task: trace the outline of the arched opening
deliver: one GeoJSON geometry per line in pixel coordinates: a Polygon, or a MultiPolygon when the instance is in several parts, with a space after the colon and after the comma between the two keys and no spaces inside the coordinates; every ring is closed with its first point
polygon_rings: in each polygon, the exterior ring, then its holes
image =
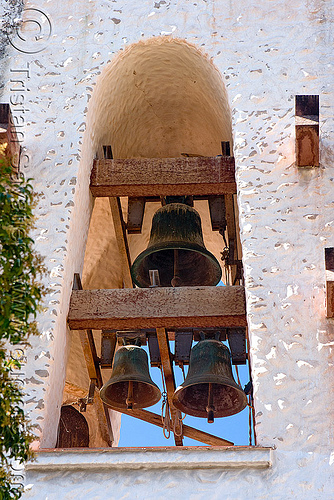
{"type": "MultiPolygon", "coordinates": [[[[98,80],[89,104],[86,138],[91,144],[97,158],[103,158],[103,146],[111,146],[114,159],[143,158],[177,158],[183,155],[198,156],[216,156],[222,154],[222,142],[232,143],[231,116],[225,87],[217,69],[198,49],[181,40],[161,38],[155,38],[130,46],[105,67],[98,80]]],[[[122,268],[108,198],[96,198],[90,225],[83,272],[83,284],[85,289],[110,288],[123,288],[122,268]]],[[[89,381],[78,337],[73,336],[66,376],[67,386],[87,388],[89,381]]],[[[222,239],[218,232],[212,231],[208,204],[208,200],[195,200],[194,205],[201,217],[205,247],[221,262],[222,239]]],[[[161,206],[158,201],[146,203],[141,234],[128,234],[128,239],[131,262],[147,247],[153,213],[161,206]]],[[[128,198],[121,199],[124,218],[126,220],[128,198]]],[[[104,383],[110,376],[110,370],[104,370],[104,383]]],[[[99,333],[95,332],[96,342],[100,345],[99,333]]]]}
{"type": "Polygon", "coordinates": [[[107,65],[99,78],[90,103],[88,121],[90,129],[94,135],[94,141],[97,151],[104,144],[111,144],[114,158],[132,158],[139,157],[150,158],[179,157],[182,152],[212,157],[221,153],[221,141],[232,141],[232,136],[230,111],[225,88],[219,72],[210,61],[197,48],[180,40],[165,38],[154,38],[149,40],[132,45],[107,65]]]}

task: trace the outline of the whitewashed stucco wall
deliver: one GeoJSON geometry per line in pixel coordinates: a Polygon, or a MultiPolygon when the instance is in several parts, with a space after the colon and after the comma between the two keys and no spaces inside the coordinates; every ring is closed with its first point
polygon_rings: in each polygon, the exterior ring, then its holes
{"type": "MultiPolygon", "coordinates": [[[[331,58],[333,42],[330,28],[333,14],[331,1],[244,0],[114,1],[65,2],[37,1],[30,5],[46,12],[52,23],[52,34],[44,51],[36,54],[24,54],[12,49],[6,80],[13,80],[14,70],[27,69],[24,85],[8,83],[3,98],[5,103],[18,93],[23,94],[24,171],[35,179],[36,190],[43,193],[37,211],[36,247],[45,257],[49,272],[47,283],[52,289],[45,312],[38,318],[42,337],[33,341],[25,370],[28,390],[27,410],[38,425],[42,448],[54,446],[65,371],[69,334],[66,328],[66,317],[73,273],[82,271],[84,250],[92,204],[88,192],[89,173],[93,151],[88,139],[82,151],[88,100],[102,67],[128,44],[157,35],[177,37],[194,44],[211,58],[223,77],[231,106],[247,299],[258,443],[263,446],[275,446],[273,467],[266,471],[171,471],[158,473],[148,467],[141,474],[126,471],[108,472],[27,472],[27,481],[31,486],[25,497],[40,499],[77,498],[234,498],[333,498],[333,473],[329,470],[333,460],[333,321],[325,319],[325,290],[324,247],[334,246],[333,165],[333,143],[329,133],[333,130],[332,97],[333,68],[331,58]],[[294,165],[294,94],[320,94],[321,168],[299,171],[294,165]]],[[[17,106],[12,104],[13,113],[22,114],[17,106]]]]}

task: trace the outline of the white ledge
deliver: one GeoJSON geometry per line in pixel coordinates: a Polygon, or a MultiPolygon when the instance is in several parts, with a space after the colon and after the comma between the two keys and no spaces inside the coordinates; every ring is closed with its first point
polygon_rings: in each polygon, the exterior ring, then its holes
{"type": "Polygon", "coordinates": [[[95,449],[81,448],[61,450],[57,449],[51,450],[42,450],[37,453],[35,462],[25,464],[28,471],[52,471],[64,469],[68,470],[84,470],[119,469],[197,469],[220,468],[228,469],[245,468],[265,469],[272,465],[272,448],[258,447],[243,447],[184,447],[180,449],[175,447],[143,448],[127,448],[95,449]]]}

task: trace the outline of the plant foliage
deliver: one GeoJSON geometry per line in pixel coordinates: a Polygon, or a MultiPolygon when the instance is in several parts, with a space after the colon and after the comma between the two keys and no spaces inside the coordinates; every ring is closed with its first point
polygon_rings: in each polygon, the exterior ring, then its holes
{"type": "Polygon", "coordinates": [[[34,251],[32,238],[28,235],[34,223],[33,209],[35,204],[35,198],[32,185],[21,176],[14,174],[10,160],[0,154],[0,324],[0,500],[15,500],[21,497],[23,488],[15,471],[15,466],[23,463],[33,456],[28,446],[33,438],[30,427],[25,418],[23,407],[22,381],[18,380],[18,373],[24,360],[23,351],[17,347],[26,344],[30,335],[38,333],[35,318],[45,291],[44,287],[39,281],[45,272],[41,257],[34,251]]]}

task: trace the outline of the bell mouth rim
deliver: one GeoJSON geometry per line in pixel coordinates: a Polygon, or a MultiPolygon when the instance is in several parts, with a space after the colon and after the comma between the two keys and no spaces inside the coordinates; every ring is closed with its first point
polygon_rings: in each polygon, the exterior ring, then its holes
{"type": "MultiPolygon", "coordinates": [[[[144,407],[138,403],[133,402],[133,409],[138,409],[150,407],[154,405],[159,402],[162,396],[159,388],[153,381],[153,384],[139,380],[138,378],[134,379],[130,376],[127,381],[133,381],[143,383],[150,386],[153,389],[155,397],[151,399],[150,403],[145,405],[144,407]]],[[[99,393],[101,400],[108,406],[113,409],[127,409],[126,404],[122,403],[117,404],[117,402],[113,403],[108,402],[104,397],[107,390],[111,385],[115,385],[121,382],[116,382],[110,384],[106,383],[100,390],[99,393]]]]}
{"type": "MultiPolygon", "coordinates": [[[[214,284],[209,286],[216,286],[220,281],[222,277],[222,270],[218,260],[210,251],[206,249],[195,243],[183,243],[178,241],[168,240],[168,247],[165,248],[161,247],[161,244],[154,244],[148,247],[136,257],[131,267],[131,275],[134,283],[138,286],[142,288],[146,288],[146,286],[142,286],[138,280],[136,279],[135,272],[138,268],[141,262],[147,257],[153,253],[169,250],[180,250],[193,251],[198,253],[206,257],[210,260],[212,264],[215,264],[216,269],[219,270],[217,274],[217,280],[214,284]]],[[[187,286],[201,286],[199,285],[184,285],[187,286]]]]}
{"type": "MultiPolygon", "coordinates": [[[[238,392],[238,394],[242,397],[238,406],[231,411],[227,411],[217,410],[214,411],[215,418],[221,418],[234,415],[239,413],[245,409],[247,405],[247,397],[242,388],[240,388],[237,384],[234,386],[230,383],[218,383],[216,380],[214,383],[218,385],[224,385],[230,387],[238,392]]],[[[188,415],[203,418],[207,418],[207,410],[202,410],[194,409],[187,407],[175,397],[180,393],[182,389],[185,389],[194,385],[198,385],[198,383],[191,383],[185,388],[181,384],[175,391],[173,397],[173,405],[178,409],[184,413],[188,415]]],[[[206,383],[211,383],[208,379],[206,383]]]]}

